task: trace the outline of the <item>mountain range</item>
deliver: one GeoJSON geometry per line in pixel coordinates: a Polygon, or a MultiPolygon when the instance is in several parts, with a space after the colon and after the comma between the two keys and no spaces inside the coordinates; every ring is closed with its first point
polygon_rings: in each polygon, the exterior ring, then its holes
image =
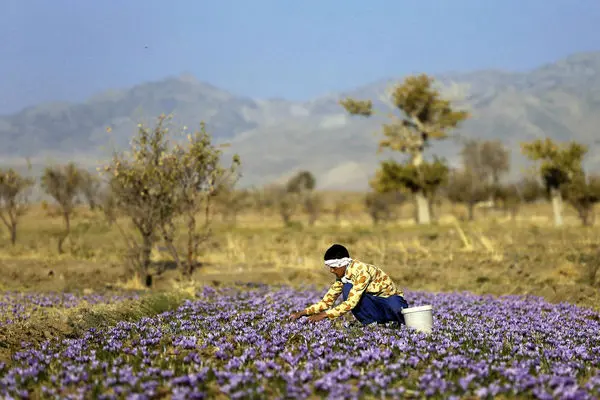
{"type": "MultiPolygon", "coordinates": [[[[127,146],[140,121],[151,125],[160,113],[173,114],[175,124],[193,129],[203,120],[216,143],[231,143],[224,156],[236,151],[241,157],[244,175],[240,186],[259,185],[285,178],[297,170],[306,169],[314,173],[320,188],[358,190],[365,188],[379,161],[393,155],[376,153],[383,119],[350,117],[337,101],[347,96],[373,100],[375,108],[391,111],[388,90],[405,77],[386,79],[343,92],[324,95],[309,101],[290,101],[283,99],[257,99],[233,94],[201,81],[188,73],[117,90],[108,90],[80,103],[46,103],[24,109],[11,115],[0,116],[0,164],[19,166],[27,156],[37,170],[50,161],[73,160],[91,169],[110,156],[110,148],[127,146]]],[[[487,70],[434,75],[444,95],[452,99],[457,107],[470,109],[472,117],[451,133],[456,137],[435,143],[426,154],[444,156],[453,165],[459,163],[460,138],[500,139],[511,150],[512,176],[518,175],[527,164],[519,152],[519,142],[550,136],[557,141],[577,140],[590,146],[586,167],[600,170],[600,52],[575,54],[526,72],[487,70]]]]}

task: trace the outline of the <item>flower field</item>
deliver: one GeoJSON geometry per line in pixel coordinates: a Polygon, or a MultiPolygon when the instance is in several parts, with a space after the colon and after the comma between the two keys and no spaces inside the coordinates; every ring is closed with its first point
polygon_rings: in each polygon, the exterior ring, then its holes
{"type": "MultiPolygon", "coordinates": [[[[80,338],[50,340],[39,347],[25,346],[0,371],[0,395],[4,398],[129,398],[133,399],[174,398],[371,398],[462,398],[469,397],[490,398],[591,399],[600,397],[600,314],[566,304],[549,304],[536,297],[503,297],[479,296],[466,293],[442,294],[407,292],[406,296],[412,306],[431,303],[434,307],[434,331],[429,336],[404,327],[396,329],[381,326],[359,327],[349,319],[311,323],[304,319],[291,322],[286,316],[318,299],[324,293],[311,289],[296,290],[283,286],[249,285],[242,288],[204,288],[198,292],[195,300],[186,302],[176,310],[131,322],[121,322],[107,329],[90,330],[80,338]]],[[[14,294],[2,299],[3,315],[16,315],[31,307],[77,304],[76,297],[25,296],[14,294]]],[[[116,301],[118,297],[110,298],[92,297],[93,302],[116,301]]],[[[10,324],[10,318],[4,317],[2,324],[10,324]]]]}
{"type": "Polygon", "coordinates": [[[105,296],[97,294],[81,295],[76,295],[69,293],[36,294],[17,292],[6,292],[0,298],[0,327],[20,321],[25,321],[33,315],[47,314],[47,310],[70,308],[78,306],[85,302],[90,305],[99,304],[114,304],[124,300],[133,299],[139,296],[135,294],[124,294],[105,296]]]}

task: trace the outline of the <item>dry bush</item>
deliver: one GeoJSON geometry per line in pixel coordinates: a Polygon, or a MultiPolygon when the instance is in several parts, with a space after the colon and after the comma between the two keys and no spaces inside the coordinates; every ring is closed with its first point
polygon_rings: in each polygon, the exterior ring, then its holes
{"type": "Polygon", "coordinates": [[[128,255],[139,276],[144,276],[147,284],[151,282],[150,266],[152,249],[161,238],[178,267],[186,274],[191,274],[197,265],[201,244],[207,242],[212,233],[212,203],[221,186],[231,181],[231,176],[236,174],[239,161],[236,155],[229,170],[220,166],[221,151],[211,143],[211,139],[203,124],[198,132],[188,135],[186,144],[171,146],[168,139],[167,117],[161,114],[153,130],[139,124],[137,135],[132,142],[131,154],[115,153],[111,162],[104,168],[108,178],[114,206],[129,218],[136,230],[137,235],[131,234],[117,225],[128,246],[128,255]],[[184,251],[178,248],[175,241],[181,231],[176,224],[176,217],[182,217],[185,225],[186,245],[184,251]],[[200,214],[203,219],[201,227],[197,219],[200,214]]]}
{"type": "Polygon", "coordinates": [[[232,185],[226,185],[215,195],[215,202],[223,221],[229,224],[236,225],[239,214],[251,208],[252,206],[252,193],[248,190],[235,190],[232,185]]]}
{"type": "Polygon", "coordinates": [[[375,225],[377,225],[383,222],[392,222],[398,220],[398,206],[402,204],[406,201],[406,195],[401,192],[390,192],[386,193],[374,192],[370,192],[365,197],[365,204],[366,210],[375,225]]]}
{"type": "Polygon", "coordinates": [[[567,184],[562,187],[563,196],[564,196],[569,204],[576,210],[581,221],[584,226],[588,226],[594,223],[594,207],[600,200],[600,176],[595,176],[587,177],[583,174],[578,174],[567,184]]]}

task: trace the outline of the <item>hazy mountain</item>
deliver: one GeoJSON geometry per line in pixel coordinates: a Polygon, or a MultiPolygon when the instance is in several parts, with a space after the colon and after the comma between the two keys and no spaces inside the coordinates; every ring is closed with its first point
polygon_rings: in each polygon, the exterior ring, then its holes
{"type": "MultiPolygon", "coordinates": [[[[307,102],[293,102],[280,99],[260,100],[234,95],[197,80],[188,74],[121,90],[114,90],[101,93],[80,104],[50,103],[28,108],[12,115],[0,117],[0,159],[4,165],[14,163],[25,157],[31,157],[35,164],[42,165],[50,155],[57,162],[61,156],[92,166],[98,159],[106,158],[109,145],[120,147],[128,144],[138,122],[151,123],[159,113],[174,113],[176,123],[193,128],[204,120],[216,141],[232,142],[231,150],[240,153],[244,167],[244,184],[260,184],[285,176],[300,168],[307,168],[316,174],[322,187],[353,188],[365,187],[369,175],[376,169],[377,160],[390,155],[376,156],[381,119],[364,119],[347,116],[337,101],[346,96],[374,100],[377,108],[386,109],[386,90],[404,77],[372,83],[344,93],[327,95],[307,102]],[[107,126],[112,128],[111,135],[106,132],[107,126]]],[[[454,133],[461,136],[500,139],[513,149],[514,172],[519,173],[524,160],[518,154],[518,142],[546,136],[559,140],[576,140],[592,145],[588,165],[600,167],[600,119],[600,52],[575,55],[525,73],[515,73],[491,70],[448,74],[436,77],[443,86],[446,94],[472,111],[473,117],[454,133]]],[[[459,145],[456,141],[448,140],[433,146],[427,153],[441,155],[455,163],[459,145]]]]}

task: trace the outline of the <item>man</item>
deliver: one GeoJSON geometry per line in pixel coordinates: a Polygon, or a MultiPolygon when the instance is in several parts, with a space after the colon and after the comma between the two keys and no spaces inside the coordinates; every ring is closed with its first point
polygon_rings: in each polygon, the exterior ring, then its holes
{"type": "Polygon", "coordinates": [[[337,318],[351,311],[355,318],[364,325],[376,322],[382,324],[389,322],[405,323],[401,310],[408,307],[402,291],[397,289],[391,278],[378,267],[351,259],[348,250],[340,244],[335,244],[326,251],[324,258],[325,264],[336,277],[335,281],[331,286],[321,301],[308,307],[302,311],[291,314],[290,319],[295,320],[303,316],[309,316],[310,322],[316,322],[328,318],[332,319],[337,318]],[[343,297],[343,302],[334,308],[330,308],[341,293],[343,297]]]}

